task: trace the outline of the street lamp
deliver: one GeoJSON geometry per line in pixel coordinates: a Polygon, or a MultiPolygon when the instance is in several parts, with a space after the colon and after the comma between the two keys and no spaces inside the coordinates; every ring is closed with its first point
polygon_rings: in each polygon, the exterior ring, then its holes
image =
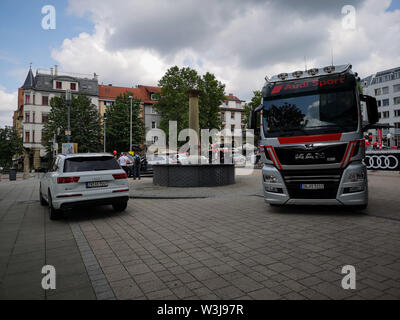
{"type": "Polygon", "coordinates": [[[67,125],[67,141],[69,144],[70,140],[71,133],[70,128],[70,114],[71,96],[71,90],[67,89],[66,92],[66,102],[68,110],[67,125]]]}
{"type": "Polygon", "coordinates": [[[103,141],[104,145],[104,154],[106,151],[106,122],[107,118],[104,114],[103,120],[104,124],[104,137],[103,141]]]}
{"type": "Polygon", "coordinates": [[[132,106],[133,96],[131,96],[133,95],[129,96],[130,102],[130,147],[129,151],[132,151],[132,106]]]}

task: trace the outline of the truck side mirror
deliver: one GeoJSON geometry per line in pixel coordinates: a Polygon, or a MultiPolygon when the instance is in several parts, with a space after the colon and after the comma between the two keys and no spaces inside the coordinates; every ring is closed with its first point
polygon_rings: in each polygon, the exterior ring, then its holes
{"type": "Polygon", "coordinates": [[[379,118],[377,104],[376,98],[375,98],[371,96],[364,95],[360,95],[360,100],[366,102],[366,109],[368,117],[368,121],[369,125],[372,125],[378,122],[379,120],[379,118]]]}

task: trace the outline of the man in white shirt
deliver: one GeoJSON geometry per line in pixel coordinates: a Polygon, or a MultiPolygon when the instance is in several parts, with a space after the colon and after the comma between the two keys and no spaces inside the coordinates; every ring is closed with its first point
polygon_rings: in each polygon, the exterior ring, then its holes
{"type": "Polygon", "coordinates": [[[128,169],[127,164],[130,163],[129,159],[126,154],[127,153],[123,153],[119,159],[118,160],[121,167],[128,175],[128,169]]]}

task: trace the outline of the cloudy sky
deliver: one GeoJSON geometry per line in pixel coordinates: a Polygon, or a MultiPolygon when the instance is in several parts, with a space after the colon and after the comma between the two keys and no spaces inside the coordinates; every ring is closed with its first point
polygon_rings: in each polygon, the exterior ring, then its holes
{"type": "Polygon", "coordinates": [[[265,75],[271,76],[278,73],[305,69],[305,56],[308,68],[330,65],[332,50],[335,64],[351,63],[356,71],[363,77],[378,71],[400,66],[400,0],[359,0],[353,1],[295,0],[120,0],[33,0],[1,0],[0,9],[0,126],[12,124],[12,112],[17,106],[17,90],[23,83],[31,62],[34,72],[37,68],[48,69],[57,63],[61,71],[100,74],[99,82],[131,87],[138,84],[155,85],[169,67],[174,65],[194,67],[199,73],[212,72],[226,85],[226,93],[232,93],[244,100],[250,100],[253,91],[262,88],[265,75]],[[53,4],[56,10],[56,30],[42,30],[42,6],[53,4]],[[346,4],[355,7],[355,27],[351,24],[350,16],[341,10],[346,4]]]}

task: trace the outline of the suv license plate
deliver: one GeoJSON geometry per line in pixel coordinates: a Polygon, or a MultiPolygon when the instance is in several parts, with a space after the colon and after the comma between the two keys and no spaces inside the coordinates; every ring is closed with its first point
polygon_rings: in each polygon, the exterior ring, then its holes
{"type": "Polygon", "coordinates": [[[300,187],[301,189],[308,190],[323,190],[324,188],[324,184],[301,184],[300,187]]]}
{"type": "Polygon", "coordinates": [[[86,185],[87,188],[93,188],[102,187],[106,187],[108,186],[107,182],[103,181],[97,181],[93,182],[87,182],[86,185]]]}

